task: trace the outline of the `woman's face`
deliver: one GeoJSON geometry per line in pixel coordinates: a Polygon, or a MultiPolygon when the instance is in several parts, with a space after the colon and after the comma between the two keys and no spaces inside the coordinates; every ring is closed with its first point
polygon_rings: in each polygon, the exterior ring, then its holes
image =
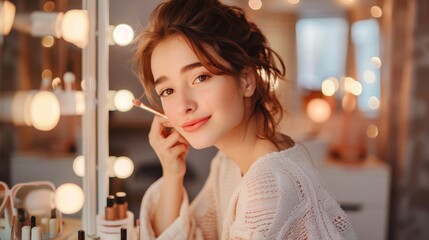
{"type": "Polygon", "coordinates": [[[219,144],[224,144],[234,140],[237,136],[243,134],[243,122],[245,115],[245,99],[241,84],[237,84],[236,80],[233,77],[225,75],[214,75],[207,70],[201,63],[185,39],[180,36],[173,36],[159,43],[154,49],[151,60],[151,66],[155,82],[155,87],[156,93],[160,96],[163,109],[170,122],[179,132],[194,148],[199,149],[208,147],[219,144]]]}

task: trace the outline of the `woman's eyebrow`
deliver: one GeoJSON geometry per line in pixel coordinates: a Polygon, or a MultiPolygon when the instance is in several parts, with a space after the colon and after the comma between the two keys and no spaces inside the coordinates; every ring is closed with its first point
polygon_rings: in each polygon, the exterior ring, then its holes
{"type": "MultiPolygon", "coordinates": [[[[194,63],[193,63],[183,66],[180,71],[181,73],[182,74],[186,72],[191,71],[193,69],[203,66],[201,62],[196,62],[194,63]]],[[[167,80],[167,77],[163,75],[154,80],[155,83],[155,86],[158,85],[167,80]]]]}
{"type": "Polygon", "coordinates": [[[196,68],[199,67],[203,66],[201,62],[194,62],[196,63],[192,63],[187,65],[183,67],[182,66],[181,72],[182,74],[186,72],[196,68]]]}

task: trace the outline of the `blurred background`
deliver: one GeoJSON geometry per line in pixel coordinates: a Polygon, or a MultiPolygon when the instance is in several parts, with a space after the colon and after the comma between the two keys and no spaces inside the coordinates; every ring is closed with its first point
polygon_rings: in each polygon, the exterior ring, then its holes
{"type": "MultiPolygon", "coordinates": [[[[282,124],[282,130],[307,147],[314,163],[342,206],[349,216],[360,239],[429,239],[429,124],[429,83],[429,2],[425,0],[225,0],[221,2],[242,7],[248,15],[264,31],[272,47],[285,59],[287,82],[281,83],[275,89],[288,113],[282,124]]],[[[101,162],[107,171],[109,195],[121,191],[126,191],[130,209],[138,219],[142,196],[149,185],[162,175],[162,169],[146,138],[153,115],[129,105],[132,99],[142,96],[143,90],[132,68],[133,46],[129,43],[147,23],[150,12],[162,1],[158,0],[109,1],[107,12],[98,9],[97,16],[104,14],[108,22],[105,32],[94,31],[95,15],[83,15],[89,22],[80,22],[79,15],[85,4],[76,0],[0,0],[0,179],[10,187],[23,182],[44,180],[52,182],[56,187],[66,183],[74,183],[82,187],[86,163],[83,154],[88,149],[103,150],[95,153],[98,170],[101,162]],[[85,103],[96,108],[105,103],[107,121],[100,125],[102,115],[97,115],[97,124],[87,126],[88,118],[84,117],[85,103]],[[91,39],[106,37],[98,45],[107,41],[108,45],[91,56],[84,50],[92,43],[87,38],[88,32],[91,39]],[[84,83],[90,57],[95,63],[104,62],[107,67],[97,68],[91,83],[84,83]],[[89,101],[84,99],[85,89],[104,82],[108,89],[97,88],[89,101]],[[103,149],[99,142],[106,142],[107,149],[103,149]]],[[[187,158],[188,170],[185,181],[189,197],[193,199],[204,183],[215,149],[192,150],[187,158]]],[[[78,211],[69,217],[80,217],[83,211],[78,211]]]]}

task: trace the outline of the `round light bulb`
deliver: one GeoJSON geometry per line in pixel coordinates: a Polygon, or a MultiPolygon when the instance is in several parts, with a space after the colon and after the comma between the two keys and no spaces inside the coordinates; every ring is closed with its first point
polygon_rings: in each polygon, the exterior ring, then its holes
{"type": "Polygon", "coordinates": [[[66,183],[57,188],[57,189],[55,193],[55,204],[59,211],[60,211],[65,214],[72,214],[77,212],[83,207],[84,201],[84,195],[83,191],[80,186],[77,185],[72,183],[66,183]]]}
{"type": "Polygon", "coordinates": [[[85,174],[85,160],[84,156],[80,155],[74,159],[73,164],[73,170],[76,175],[80,177],[83,177],[85,174]]]}
{"type": "Polygon", "coordinates": [[[327,79],[322,82],[322,93],[326,96],[332,96],[334,95],[336,91],[336,87],[334,81],[331,79],[327,79]]]}
{"type": "Polygon", "coordinates": [[[131,159],[127,157],[121,156],[123,157],[118,157],[115,161],[113,165],[113,169],[116,176],[117,177],[123,179],[127,178],[133,173],[134,169],[134,165],[131,159]]]}
{"type": "Polygon", "coordinates": [[[372,57],[371,60],[371,64],[376,68],[380,68],[382,64],[381,61],[382,60],[378,57],[372,57]]]}
{"type": "Polygon", "coordinates": [[[12,122],[17,125],[21,125],[32,126],[32,122],[30,114],[31,106],[32,101],[34,93],[33,91],[17,91],[14,95],[12,99],[11,112],[12,122]]]}
{"type": "Polygon", "coordinates": [[[331,109],[328,102],[326,100],[319,98],[315,98],[311,100],[310,100],[307,106],[307,113],[308,115],[311,120],[317,123],[321,123],[325,121],[330,117],[331,113],[331,109]]]}
{"type": "Polygon", "coordinates": [[[114,170],[114,166],[115,160],[118,158],[115,156],[109,156],[107,163],[107,168],[109,177],[114,177],[116,176],[114,170]]]}
{"type": "Polygon", "coordinates": [[[253,10],[257,10],[261,9],[262,5],[262,1],[260,0],[249,0],[248,4],[251,9],[253,10]]]}
{"type": "Polygon", "coordinates": [[[379,18],[381,17],[383,12],[381,8],[378,6],[372,6],[370,10],[371,14],[374,18],[379,18]]]}
{"type": "Polygon", "coordinates": [[[39,130],[46,131],[52,130],[56,126],[59,121],[60,117],[60,105],[58,100],[56,96],[52,92],[46,91],[40,91],[33,96],[30,106],[30,115],[31,121],[34,127],[39,130]]]}
{"type": "Polygon", "coordinates": [[[89,21],[88,12],[85,10],[78,10],[70,10],[66,12],[62,18],[61,26],[61,30],[62,36],[65,40],[72,43],[81,48],[85,48],[88,42],[89,26],[89,21]]]}
{"type": "Polygon", "coordinates": [[[123,46],[125,46],[129,44],[134,38],[134,32],[132,28],[129,25],[125,24],[120,24],[115,27],[114,28],[112,33],[114,42],[118,45],[123,46]]]}
{"type": "Polygon", "coordinates": [[[114,96],[114,102],[115,108],[119,111],[124,112],[128,111],[133,107],[133,103],[134,95],[128,90],[118,90],[114,96]]]}
{"type": "Polygon", "coordinates": [[[25,196],[24,200],[24,204],[25,208],[31,216],[32,215],[41,215],[45,213],[50,211],[55,208],[54,199],[54,193],[52,190],[48,189],[35,189],[31,191],[25,196]]]}

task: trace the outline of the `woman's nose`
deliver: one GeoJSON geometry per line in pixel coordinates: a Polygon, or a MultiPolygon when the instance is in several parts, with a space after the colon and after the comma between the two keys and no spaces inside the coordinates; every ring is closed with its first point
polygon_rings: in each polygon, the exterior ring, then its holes
{"type": "Polygon", "coordinates": [[[197,104],[192,93],[188,91],[183,91],[185,92],[180,93],[178,98],[177,101],[177,110],[179,114],[187,114],[191,113],[195,111],[197,107],[197,104]]]}

